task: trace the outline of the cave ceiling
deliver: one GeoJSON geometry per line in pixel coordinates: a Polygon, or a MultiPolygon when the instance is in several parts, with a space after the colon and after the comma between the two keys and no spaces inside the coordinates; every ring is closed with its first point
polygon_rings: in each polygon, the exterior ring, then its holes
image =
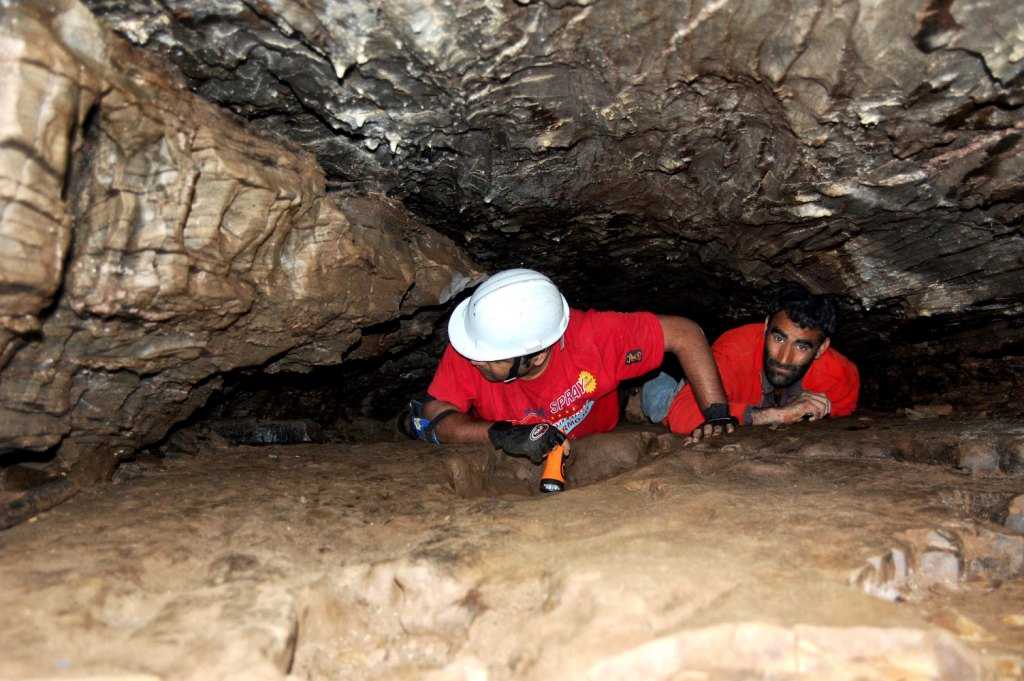
{"type": "Polygon", "coordinates": [[[767,284],[784,277],[800,279],[815,289],[843,294],[863,333],[929,336],[937,327],[962,329],[1020,318],[1024,305],[1024,202],[1024,32],[1024,6],[1017,2],[728,1],[389,0],[380,2],[148,0],[86,0],[86,4],[109,28],[175,64],[195,92],[275,136],[284,136],[314,152],[333,191],[381,192],[398,199],[425,222],[452,238],[488,269],[525,264],[550,272],[578,305],[655,309],[733,320],[758,314],[767,284]]]}
{"type": "Polygon", "coordinates": [[[490,268],[527,263],[550,272],[579,304],[716,312],[734,318],[757,313],[765,285],[784,277],[802,280],[816,290],[842,293],[858,311],[876,310],[895,321],[952,314],[962,324],[1021,314],[1021,287],[1024,100],[1024,6],[1016,2],[755,2],[650,0],[637,2],[409,1],[367,2],[86,0],[105,25],[173,62],[196,92],[265,130],[297,141],[315,154],[333,188],[380,191],[398,199],[490,268]]]}

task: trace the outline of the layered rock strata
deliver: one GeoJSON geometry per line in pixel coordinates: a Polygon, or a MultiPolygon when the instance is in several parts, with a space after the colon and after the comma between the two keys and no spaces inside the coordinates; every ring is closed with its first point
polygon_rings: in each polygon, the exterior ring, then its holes
{"type": "Polygon", "coordinates": [[[158,438],[204,403],[226,372],[244,367],[302,371],[318,365],[339,363],[366,344],[378,352],[432,331],[436,312],[419,310],[445,302],[480,275],[470,260],[446,238],[416,221],[401,205],[379,194],[326,193],[324,175],[313,156],[260,134],[240,120],[198,98],[147,55],[108,33],[84,7],[70,0],[0,5],[0,84],[5,94],[0,112],[0,451],[57,449],[57,462],[86,480],[106,477],[122,455],[158,438]]]}
{"type": "Polygon", "coordinates": [[[861,330],[884,326],[898,342],[914,320],[949,316],[984,322],[1024,313],[1022,214],[1024,102],[1024,6],[1014,0],[892,3],[833,1],[643,0],[639,2],[441,0],[328,2],[237,2],[84,0],[102,20],[133,41],[177,64],[194,91],[314,150],[334,184],[384,188],[462,242],[481,260],[501,265],[531,262],[555,274],[581,304],[658,307],[737,318],[760,313],[758,290],[784,275],[848,297],[861,330]]]}
{"type": "Polygon", "coordinates": [[[847,313],[839,346],[870,366],[864,373],[881,408],[941,398],[951,383],[970,396],[1013,392],[1024,380],[1021,345],[1024,322],[1024,153],[1024,5],[1014,0],[833,1],[643,0],[635,1],[489,0],[199,2],[195,0],[84,0],[102,21],[139,45],[177,65],[193,91],[315,152],[334,188],[363,187],[388,192],[493,268],[528,263],[552,274],[578,306],[654,310],[694,316],[712,336],[736,323],[761,317],[771,283],[789,277],[844,297],[847,313]]]}

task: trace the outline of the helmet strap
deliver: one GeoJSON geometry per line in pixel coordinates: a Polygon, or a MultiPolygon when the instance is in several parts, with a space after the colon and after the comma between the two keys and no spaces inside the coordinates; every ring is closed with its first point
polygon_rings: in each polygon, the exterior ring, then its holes
{"type": "Polygon", "coordinates": [[[532,360],[543,352],[543,350],[536,352],[514,358],[512,366],[509,371],[507,378],[502,382],[509,383],[519,378],[524,363],[529,364],[532,360]]]}
{"type": "Polygon", "coordinates": [[[522,356],[518,356],[513,359],[512,365],[506,378],[503,382],[505,383],[509,383],[519,378],[519,371],[520,371],[523,358],[522,356]]]}

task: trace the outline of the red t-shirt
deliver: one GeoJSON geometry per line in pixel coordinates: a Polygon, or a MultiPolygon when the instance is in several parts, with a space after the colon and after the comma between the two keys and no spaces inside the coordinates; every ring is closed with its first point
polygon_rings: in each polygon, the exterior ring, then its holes
{"type": "Polygon", "coordinates": [[[611,431],[618,422],[619,407],[616,389],[620,381],[640,376],[660,366],[664,350],[664,340],[660,322],[654,314],[645,312],[629,313],[573,310],[563,339],[554,345],[545,371],[535,379],[505,383],[487,381],[479,370],[449,345],[444,353],[428,391],[433,398],[450,403],[459,410],[488,421],[508,421],[516,424],[551,423],[575,440],[589,434],[611,431]]]}
{"type": "MultiPolygon", "coordinates": [[[[712,346],[712,352],[720,373],[729,404],[730,413],[742,423],[747,409],[760,406],[764,396],[762,380],[765,336],[763,323],[754,323],[735,328],[722,334],[712,346]]],[[[831,417],[848,416],[856,409],[860,387],[858,370],[852,362],[830,346],[818,359],[814,360],[801,382],[802,391],[824,393],[831,402],[831,417]]],[[[688,434],[703,422],[704,418],[694,398],[692,388],[688,385],[677,394],[670,407],[665,423],[675,433],[688,434]]]]}

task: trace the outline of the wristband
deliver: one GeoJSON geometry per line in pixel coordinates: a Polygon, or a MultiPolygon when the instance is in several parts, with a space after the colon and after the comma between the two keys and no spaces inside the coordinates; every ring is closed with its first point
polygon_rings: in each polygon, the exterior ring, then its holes
{"type": "Polygon", "coordinates": [[[454,413],[461,413],[454,409],[449,409],[442,412],[430,420],[422,415],[423,403],[417,400],[411,400],[407,409],[400,415],[398,424],[401,432],[411,439],[416,439],[437,445],[441,444],[436,433],[437,426],[446,418],[454,413]]]}
{"type": "Polygon", "coordinates": [[[716,422],[731,418],[728,404],[724,403],[713,403],[701,411],[706,421],[711,422],[716,422]]]}
{"type": "Polygon", "coordinates": [[[714,403],[702,410],[705,420],[701,427],[705,425],[728,425],[739,426],[738,420],[730,414],[729,407],[727,403],[714,403]]]}

